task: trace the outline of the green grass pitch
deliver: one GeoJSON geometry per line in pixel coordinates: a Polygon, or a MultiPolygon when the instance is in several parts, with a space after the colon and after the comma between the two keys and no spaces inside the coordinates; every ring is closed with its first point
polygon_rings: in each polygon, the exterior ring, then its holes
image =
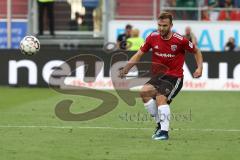
{"type": "MultiPolygon", "coordinates": [[[[224,160],[229,159],[234,160],[238,160],[240,156],[240,96],[240,92],[182,92],[176,97],[171,105],[171,110],[173,114],[171,125],[170,140],[166,141],[155,141],[150,138],[152,134],[155,126],[154,122],[147,114],[140,99],[138,99],[136,106],[130,107],[120,99],[117,108],[107,114],[92,120],[80,122],[69,122],[60,120],[55,114],[54,110],[57,103],[61,100],[67,98],[73,99],[74,101],[71,111],[75,113],[88,111],[96,107],[101,101],[91,98],[79,96],[64,95],[56,92],[50,89],[26,88],[18,88],[0,87],[0,160],[107,160],[189,160],[224,160]]],[[[118,95],[111,90],[112,94],[118,95]]]]}

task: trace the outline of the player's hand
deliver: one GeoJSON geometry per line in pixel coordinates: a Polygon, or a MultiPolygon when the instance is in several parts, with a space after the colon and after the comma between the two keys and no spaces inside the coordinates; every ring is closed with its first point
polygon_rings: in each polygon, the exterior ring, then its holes
{"type": "Polygon", "coordinates": [[[195,78],[198,78],[202,76],[202,68],[197,68],[193,74],[194,79],[195,78]]]}
{"type": "Polygon", "coordinates": [[[128,72],[124,67],[120,67],[122,68],[119,68],[119,76],[120,78],[124,78],[125,76],[128,72]]]}

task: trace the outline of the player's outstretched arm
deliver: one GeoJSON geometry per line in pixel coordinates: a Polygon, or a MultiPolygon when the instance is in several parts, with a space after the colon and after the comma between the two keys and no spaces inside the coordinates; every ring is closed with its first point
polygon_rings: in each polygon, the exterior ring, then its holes
{"type": "Polygon", "coordinates": [[[121,69],[120,68],[119,77],[121,77],[121,78],[125,76],[134,65],[139,62],[144,53],[144,52],[141,51],[141,50],[137,50],[139,51],[137,52],[131,57],[126,66],[121,69]]]}
{"type": "Polygon", "coordinates": [[[198,78],[202,76],[203,64],[202,66],[203,61],[203,57],[201,52],[200,49],[196,48],[195,50],[195,54],[194,54],[197,65],[197,68],[193,74],[194,79],[195,78],[198,78]]]}

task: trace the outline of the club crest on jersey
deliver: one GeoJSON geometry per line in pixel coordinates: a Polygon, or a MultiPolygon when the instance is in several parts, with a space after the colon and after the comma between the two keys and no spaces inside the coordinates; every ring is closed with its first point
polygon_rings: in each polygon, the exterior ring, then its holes
{"type": "Polygon", "coordinates": [[[171,49],[172,51],[176,51],[177,49],[177,45],[171,45],[171,49]]]}

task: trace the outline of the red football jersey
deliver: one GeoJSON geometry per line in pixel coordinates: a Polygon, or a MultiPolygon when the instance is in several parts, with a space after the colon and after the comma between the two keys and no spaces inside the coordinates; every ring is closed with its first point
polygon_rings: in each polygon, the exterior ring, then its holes
{"type": "Polygon", "coordinates": [[[183,77],[183,66],[185,58],[185,51],[187,51],[191,53],[195,51],[195,47],[189,40],[177,33],[173,33],[172,37],[168,40],[166,40],[162,39],[162,38],[158,32],[152,32],[147,38],[144,44],[140,48],[142,52],[148,52],[152,47],[152,74],[155,75],[160,74],[158,73],[163,73],[167,75],[178,77],[183,77]]]}

